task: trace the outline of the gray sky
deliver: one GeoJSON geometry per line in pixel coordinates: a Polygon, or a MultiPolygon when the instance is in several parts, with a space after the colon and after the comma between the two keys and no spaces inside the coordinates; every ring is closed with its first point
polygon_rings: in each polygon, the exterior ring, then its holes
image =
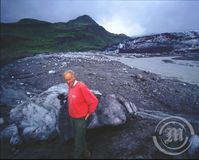
{"type": "Polygon", "coordinates": [[[86,14],[92,17],[98,24],[103,26],[107,31],[114,33],[123,33],[129,36],[133,36],[144,35],[154,33],[171,32],[182,31],[199,30],[199,1],[187,0],[188,1],[183,0],[179,1],[175,0],[168,0],[170,1],[162,0],[144,0],[140,1],[130,0],[1,0],[1,22],[15,22],[23,18],[32,18],[52,22],[66,22],[79,16],[86,14]]]}

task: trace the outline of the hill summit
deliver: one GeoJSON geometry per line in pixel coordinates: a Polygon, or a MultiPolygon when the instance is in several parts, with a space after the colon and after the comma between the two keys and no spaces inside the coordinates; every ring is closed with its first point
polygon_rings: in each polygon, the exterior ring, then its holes
{"type": "Polygon", "coordinates": [[[78,24],[93,25],[98,25],[91,17],[87,15],[82,15],[84,16],[80,16],[73,20],[71,20],[67,23],[70,24],[78,24]]]}

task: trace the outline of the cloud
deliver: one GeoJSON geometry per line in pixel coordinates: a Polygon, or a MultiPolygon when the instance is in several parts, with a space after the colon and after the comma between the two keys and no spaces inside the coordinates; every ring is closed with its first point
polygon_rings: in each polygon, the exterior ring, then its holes
{"type": "Polygon", "coordinates": [[[89,15],[98,23],[103,26],[109,31],[113,33],[124,33],[130,36],[133,36],[146,34],[166,32],[184,31],[191,30],[198,30],[199,23],[198,19],[199,11],[199,1],[180,1],[174,0],[164,1],[154,1],[146,0],[142,1],[126,0],[98,0],[94,1],[88,0],[1,0],[1,22],[15,22],[23,18],[33,18],[46,21],[55,22],[66,22],[77,17],[85,14],[89,15]]]}
{"type": "Polygon", "coordinates": [[[125,21],[123,17],[115,16],[116,17],[112,17],[109,19],[110,18],[102,19],[102,21],[100,23],[106,30],[110,32],[119,34],[123,33],[127,35],[139,35],[143,34],[145,30],[139,23],[133,22],[125,21]]]}

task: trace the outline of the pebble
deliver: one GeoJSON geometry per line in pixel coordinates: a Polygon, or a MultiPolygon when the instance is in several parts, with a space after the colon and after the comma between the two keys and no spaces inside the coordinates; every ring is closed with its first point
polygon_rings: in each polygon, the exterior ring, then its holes
{"type": "Polygon", "coordinates": [[[53,70],[48,71],[49,74],[54,74],[56,72],[53,70]]]}
{"type": "Polygon", "coordinates": [[[28,95],[32,94],[30,92],[26,92],[27,96],[28,95]]]}
{"type": "Polygon", "coordinates": [[[63,61],[62,65],[66,65],[68,63],[64,62],[63,61]]]}

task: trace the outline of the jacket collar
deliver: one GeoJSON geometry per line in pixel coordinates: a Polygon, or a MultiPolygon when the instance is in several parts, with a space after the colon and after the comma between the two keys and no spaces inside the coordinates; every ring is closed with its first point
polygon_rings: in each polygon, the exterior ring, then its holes
{"type": "Polygon", "coordinates": [[[75,80],[72,87],[74,87],[77,83],[79,81],[75,80]]]}

